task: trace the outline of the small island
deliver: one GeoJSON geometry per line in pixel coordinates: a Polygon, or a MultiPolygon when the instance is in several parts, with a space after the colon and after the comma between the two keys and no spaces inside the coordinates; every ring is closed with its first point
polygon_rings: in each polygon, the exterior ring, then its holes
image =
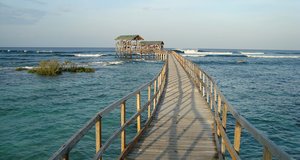
{"type": "Polygon", "coordinates": [[[29,68],[21,67],[16,68],[16,71],[21,71],[28,70],[28,73],[35,73],[39,75],[48,76],[56,76],[62,74],[62,72],[70,72],[75,73],[84,72],[88,73],[95,72],[95,69],[87,67],[80,66],[70,61],[66,61],[62,63],[61,63],[57,60],[42,60],[44,61],[40,61],[39,66],[33,68],[29,68]]]}

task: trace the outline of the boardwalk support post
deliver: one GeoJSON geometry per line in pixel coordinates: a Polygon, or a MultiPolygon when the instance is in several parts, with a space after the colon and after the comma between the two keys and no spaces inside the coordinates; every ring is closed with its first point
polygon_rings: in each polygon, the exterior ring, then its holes
{"type": "MultiPolygon", "coordinates": [[[[121,105],[121,126],[122,126],[124,125],[126,120],[125,121],[126,115],[126,101],[123,101],[121,105]]],[[[126,134],[125,130],[122,130],[121,135],[121,152],[123,152],[125,150],[126,146],[126,134]]]]}
{"type": "Polygon", "coordinates": [[[263,160],[272,160],[272,156],[270,152],[266,146],[264,146],[263,156],[263,160]]]}
{"type": "MultiPolygon", "coordinates": [[[[227,116],[227,104],[224,104],[223,112],[222,119],[222,126],[224,129],[225,132],[226,130],[227,116]]],[[[225,145],[224,138],[222,138],[222,140],[221,151],[224,156],[225,153],[225,145]]]]}
{"type": "Polygon", "coordinates": [[[157,80],[154,81],[154,87],[153,85],[154,91],[154,96],[155,96],[153,100],[153,107],[155,110],[156,106],[156,98],[155,94],[156,96],[157,83],[156,84],[157,80]]]}
{"type": "MultiPolygon", "coordinates": [[[[96,153],[99,151],[102,145],[102,128],[101,124],[102,126],[101,121],[102,117],[99,115],[97,120],[96,121],[95,128],[96,148],[96,153]]],[[[101,160],[101,158],[99,159],[101,160]]]]}
{"type": "Polygon", "coordinates": [[[68,153],[64,155],[62,159],[65,160],[69,160],[69,154],[68,153]]]}
{"type": "Polygon", "coordinates": [[[151,97],[151,85],[152,84],[148,85],[148,102],[150,102],[148,106],[148,120],[151,116],[151,101],[150,103],[151,97]]]}
{"type": "MultiPolygon", "coordinates": [[[[141,94],[139,91],[136,95],[136,102],[137,112],[139,112],[141,108],[141,94]]],[[[140,114],[137,118],[137,135],[140,131],[141,129],[141,116],[140,114]]]]}
{"type": "Polygon", "coordinates": [[[236,122],[234,134],[234,148],[239,155],[240,149],[240,144],[241,134],[242,128],[239,122],[237,120],[236,122]]]}

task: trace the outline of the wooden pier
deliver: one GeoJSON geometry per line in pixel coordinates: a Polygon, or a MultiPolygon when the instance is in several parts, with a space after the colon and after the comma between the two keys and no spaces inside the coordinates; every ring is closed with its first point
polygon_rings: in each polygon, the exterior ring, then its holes
{"type": "Polygon", "coordinates": [[[205,160],[218,159],[217,151],[213,135],[213,117],[206,101],[200,94],[193,82],[180,64],[173,55],[170,55],[168,63],[169,71],[165,93],[158,107],[158,110],[154,117],[154,119],[149,128],[126,158],[127,159],[195,159],[201,159],[205,160]]]}
{"type": "Polygon", "coordinates": [[[95,154],[93,159],[97,160],[101,159],[112,143],[118,139],[120,140],[120,154],[118,159],[218,159],[223,160],[226,155],[235,160],[240,160],[240,150],[242,135],[242,130],[248,132],[262,147],[262,159],[267,160],[274,158],[286,160],[292,159],[289,155],[253,126],[234,109],[226,99],[212,78],[197,65],[174,52],[164,51],[158,56],[165,62],[159,73],[151,80],[134,91],[130,93],[121,99],[108,106],[93,117],[58,150],[50,159],[69,159],[69,153],[83,137],[95,126],[95,154]],[[112,134],[109,138],[103,139],[102,135],[106,128],[102,127],[103,119],[112,119],[108,114],[117,109],[120,110],[120,125],[112,134]],[[130,118],[126,119],[126,102],[130,99],[135,99],[136,103],[136,112],[130,118]],[[227,129],[227,115],[230,114],[235,125],[233,139],[229,138],[227,129]],[[126,129],[132,125],[136,125],[136,134],[133,139],[126,139],[126,129]],[[147,102],[141,104],[142,95],[147,97],[147,102]],[[143,113],[147,113],[147,117],[142,117],[143,113]],[[141,95],[142,91],[148,94],[141,95]],[[147,119],[142,122],[142,118],[147,119]]]}

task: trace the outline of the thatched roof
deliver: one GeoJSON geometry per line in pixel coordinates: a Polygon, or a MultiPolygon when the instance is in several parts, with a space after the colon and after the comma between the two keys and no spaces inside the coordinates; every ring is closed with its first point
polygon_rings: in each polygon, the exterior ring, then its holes
{"type": "Polygon", "coordinates": [[[139,35],[121,35],[116,38],[114,39],[117,40],[145,40],[139,35]]]}
{"type": "Polygon", "coordinates": [[[140,41],[140,44],[143,45],[164,45],[164,42],[162,41],[140,41]]]}

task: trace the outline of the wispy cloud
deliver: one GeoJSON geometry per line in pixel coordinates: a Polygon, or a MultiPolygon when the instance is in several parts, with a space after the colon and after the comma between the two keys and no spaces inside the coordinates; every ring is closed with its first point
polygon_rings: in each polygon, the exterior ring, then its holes
{"type": "Polygon", "coordinates": [[[46,12],[40,10],[34,9],[22,8],[18,8],[11,6],[5,4],[0,2],[0,24],[22,24],[24,25],[33,24],[37,23],[40,19],[46,15],[46,12]]]}
{"type": "Polygon", "coordinates": [[[170,9],[171,8],[163,7],[143,7],[142,10],[147,11],[169,11],[170,9]]]}
{"type": "Polygon", "coordinates": [[[43,5],[48,4],[46,2],[39,0],[25,0],[36,4],[43,5]]]}

